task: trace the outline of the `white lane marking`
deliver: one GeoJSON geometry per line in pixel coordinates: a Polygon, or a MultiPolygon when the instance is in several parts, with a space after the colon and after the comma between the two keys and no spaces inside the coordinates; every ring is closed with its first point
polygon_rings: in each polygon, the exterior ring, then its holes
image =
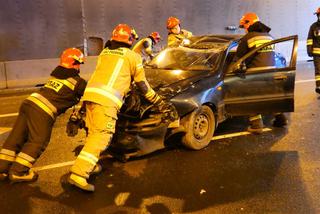
{"type": "MultiPolygon", "coordinates": [[[[51,169],[63,167],[73,165],[75,161],[67,161],[69,162],[65,162],[54,164],[43,166],[38,167],[34,167],[33,170],[38,171],[48,170],[51,169]]],[[[212,138],[212,140],[216,140],[220,139],[229,138],[246,135],[249,135],[253,133],[247,132],[240,132],[229,134],[216,136],[212,138]]],[[[263,131],[264,132],[270,131],[273,129],[268,128],[264,128],[263,131]]],[[[110,155],[105,155],[101,157],[99,158],[106,158],[113,157],[110,155]]]]}
{"type": "Polygon", "coordinates": [[[298,84],[301,83],[313,82],[316,80],[312,79],[307,79],[309,80],[298,80],[294,82],[298,84]]]}
{"type": "MultiPolygon", "coordinates": [[[[246,131],[244,132],[240,132],[228,134],[216,136],[213,137],[212,140],[217,140],[226,138],[239,137],[237,136],[249,135],[253,133],[246,131]]],[[[273,129],[268,128],[264,128],[263,131],[264,132],[270,131],[273,129]]]]}
{"type": "Polygon", "coordinates": [[[10,113],[8,114],[4,114],[0,115],[0,118],[7,117],[18,116],[18,113],[10,113]]]}
{"type": "Polygon", "coordinates": [[[8,127],[0,127],[0,135],[1,135],[7,132],[11,131],[12,128],[8,127]]]}
{"type": "Polygon", "coordinates": [[[130,195],[130,193],[128,192],[121,192],[123,193],[119,193],[114,200],[114,201],[116,205],[117,206],[121,206],[125,205],[126,202],[130,195]]]}
{"type": "Polygon", "coordinates": [[[43,166],[31,168],[36,171],[41,171],[50,169],[59,168],[61,167],[73,165],[75,161],[67,161],[69,162],[65,162],[54,164],[43,166]]]}

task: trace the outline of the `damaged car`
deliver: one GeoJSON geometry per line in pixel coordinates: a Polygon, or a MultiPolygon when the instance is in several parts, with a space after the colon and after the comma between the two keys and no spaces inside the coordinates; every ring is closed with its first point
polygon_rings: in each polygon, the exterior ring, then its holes
{"type": "Polygon", "coordinates": [[[190,149],[199,150],[207,146],[210,142],[218,125],[227,119],[234,116],[245,116],[259,113],[264,114],[294,111],[294,89],[298,39],[296,35],[274,40],[256,48],[239,59],[235,59],[235,52],[241,35],[209,35],[192,37],[190,45],[186,47],[165,48],[149,63],[145,67],[146,76],[153,89],[171,104],[170,110],[164,113],[144,99],[134,87],[125,102],[118,117],[116,132],[108,152],[125,160],[133,156],[139,156],[147,154],[165,147],[165,142],[168,138],[177,133],[182,133],[181,143],[190,149]],[[275,66],[270,67],[246,68],[246,59],[253,56],[260,50],[268,46],[273,46],[275,53],[275,66]]]}

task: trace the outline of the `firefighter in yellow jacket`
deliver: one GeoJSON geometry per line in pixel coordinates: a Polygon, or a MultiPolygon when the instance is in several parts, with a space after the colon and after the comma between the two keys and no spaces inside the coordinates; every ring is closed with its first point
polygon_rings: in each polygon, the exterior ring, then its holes
{"type": "Polygon", "coordinates": [[[157,32],[153,32],[147,37],[142,39],[134,46],[132,50],[139,54],[142,58],[144,63],[150,61],[154,56],[153,51],[154,45],[156,45],[161,39],[160,34],[157,32]]]}
{"type": "Polygon", "coordinates": [[[37,179],[37,174],[31,169],[33,165],[49,143],[52,129],[57,116],[64,112],[69,108],[78,103],[86,87],[86,81],[79,76],[80,66],[83,62],[84,56],[80,50],[75,48],[69,48],[64,51],[60,58],[60,65],[53,70],[48,81],[40,91],[32,94],[24,101],[20,107],[19,114],[11,132],[0,151],[0,181],[8,177],[13,182],[33,181],[37,179]]]}
{"type": "Polygon", "coordinates": [[[141,56],[130,49],[134,39],[132,28],[125,24],[120,24],[112,31],[112,37],[106,48],[100,53],[95,71],[91,77],[85,90],[82,101],[84,101],[86,106],[86,124],[88,128],[88,135],[84,146],[71,169],[71,173],[68,179],[69,183],[87,191],[94,191],[94,185],[88,183],[87,180],[92,172],[96,171],[98,161],[101,152],[105,150],[109,145],[112,137],[115,132],[115,127],[118,113],[123,103],[123,98],[128,93],[133,80],[140,89],[145,98],[151,102],[160,106],[164,106],[164,101],[154,91],[149,85],[145,77],[141,56]]]}
{"type": "Polygon", "coordinates": [[[178,18],[174,17],[169,17],[167,20],[168,38],[168,47],[174,47],[187,45],[190,43],[189,38],[192,36],[192,32],[186,30],[181,28],[180,20],[178,18]]]}

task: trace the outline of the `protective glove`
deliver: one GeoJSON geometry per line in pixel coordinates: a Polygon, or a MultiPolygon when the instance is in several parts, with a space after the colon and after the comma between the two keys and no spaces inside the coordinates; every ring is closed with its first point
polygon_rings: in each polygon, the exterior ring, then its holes
{"type": "Polygon", "coordinates": [[[73,137],[77,135],[78,133],[78,129],[80,129],[84,128],[87,134],[88,132],[88,131],[85,125],[85,122],[81,116],[75,112],[70,116],[68,123],[67,122],[66,132],[68,136],[73,137]]]}
{"type": "Polygon", "coordinates": [[[67,124],[66,131],[67,135],[73,137],[77,135],[78,133],[79,125],[77,117],[73,114],[72,114],[69,119],[68,123],[67,124]]]}

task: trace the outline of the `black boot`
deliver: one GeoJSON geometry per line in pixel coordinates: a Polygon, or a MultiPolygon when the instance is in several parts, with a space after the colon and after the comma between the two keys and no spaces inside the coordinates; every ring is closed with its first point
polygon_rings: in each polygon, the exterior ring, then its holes
{"type": "Polygon", "coordinates": [[[26,182],[32,182],[37,180],[38,178],[38,174],[32,170],[30,169],[27,173],[21,174],[15,174],[10,172],[9,174],[9,178],[11,182],[11,183],[26,182]]]}
{"type": "Polygon", "coordinates": [[[281,114],[276,114],[275,116],[275,120],[273,122],[273,126],[276,127],[282,127],[287,125],[288,123],[288,121],[286,117],[283,113],[279,113],[281,114]]]}
{"type": "Polygon", "coordinates": [[[263,121],[261,115],[257,115],[249,118],[250,122],[250,126],[248,127],[248,131],[254,134],[261,134],[263,131],[263,121]]]}
{"type": "Polygon", "coordinates": [[[0,173],[0,181],[1,181],[5,180],[8,176],[8,174],[3,172],[4,173],[0,173]]]}

